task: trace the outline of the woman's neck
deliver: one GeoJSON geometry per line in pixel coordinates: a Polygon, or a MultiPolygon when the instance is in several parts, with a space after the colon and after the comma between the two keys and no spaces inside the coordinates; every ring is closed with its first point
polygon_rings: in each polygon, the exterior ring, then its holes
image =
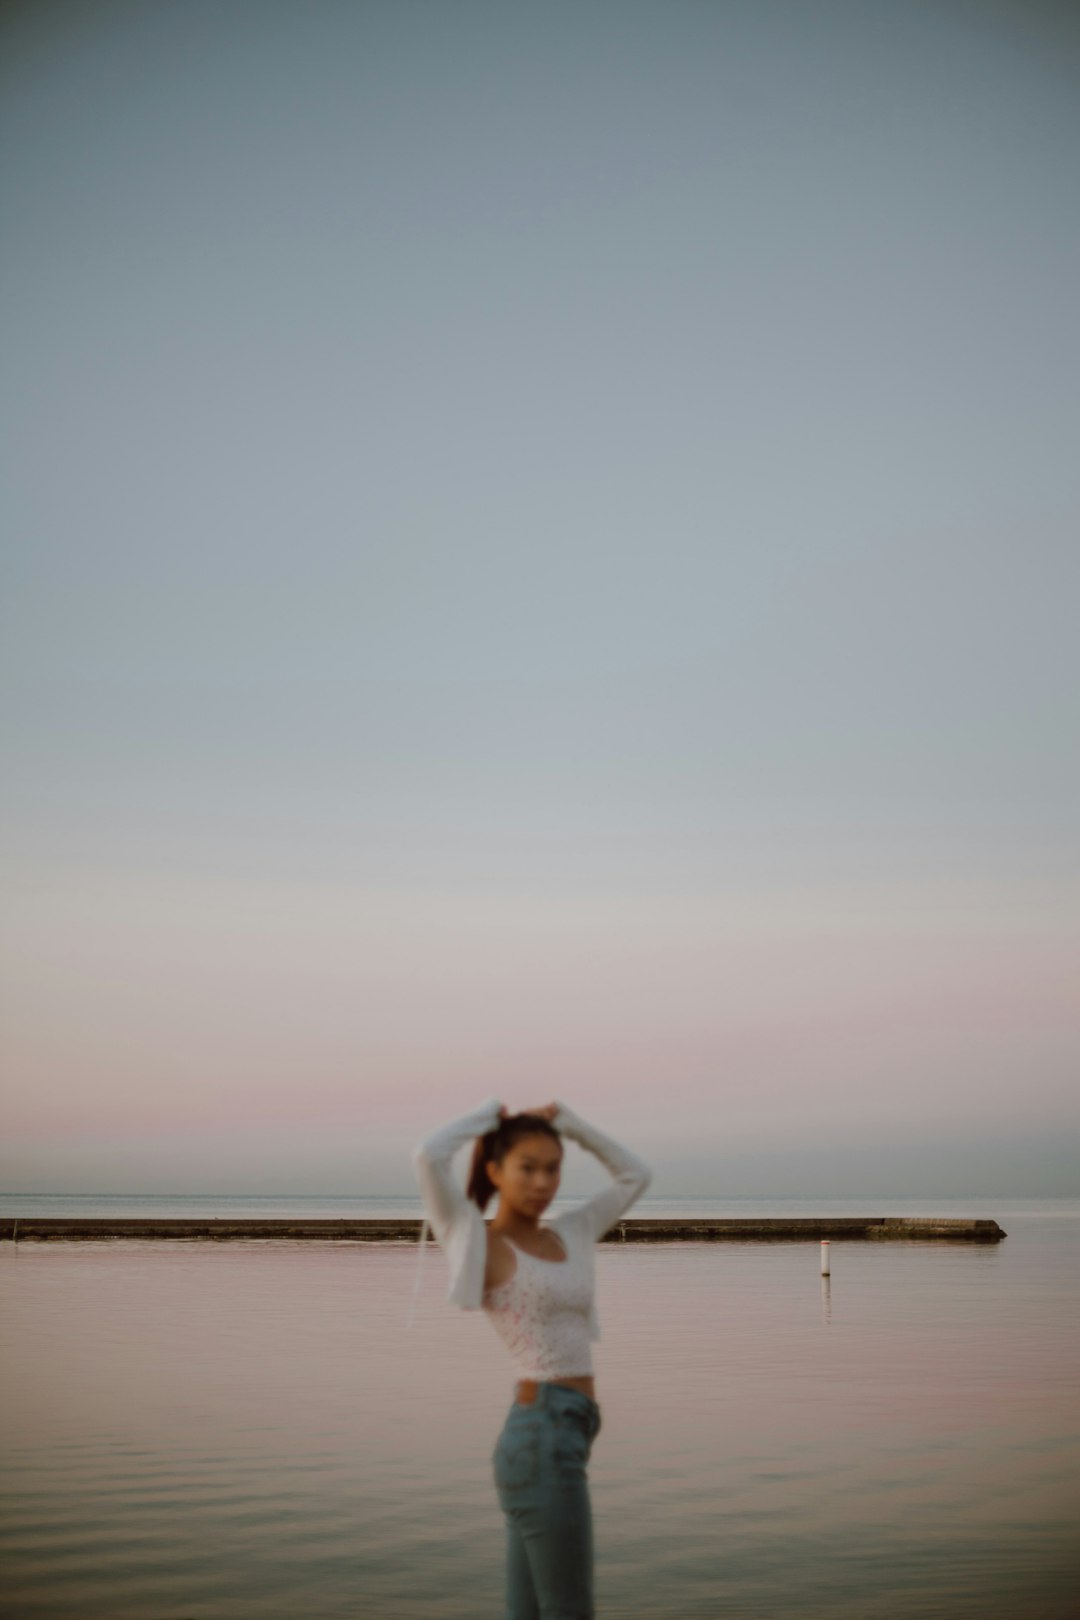
{"type": "Polygon", "coordinates": [[[500,1209],[489,1224],[491,1229],[500,1232],[504,1232],[512,1236],[535,1237],[541,1229],[539,1216],[535,1217],[512,1211],[505,1212],[500,1209]]]}

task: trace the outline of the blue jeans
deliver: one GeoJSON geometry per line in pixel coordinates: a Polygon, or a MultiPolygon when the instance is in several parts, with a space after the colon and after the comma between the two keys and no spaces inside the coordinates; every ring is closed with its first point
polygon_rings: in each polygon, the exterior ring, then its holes
{"type": "Polygon", "coordinates": [[[540,1381],[533,1404],[512,1403],[493,1453],[495,1483],[507,1530],[507,1620],[594,1620],[592,1514],[586,1470],[594,1439],[601,1427],[600,1406],[586,1394],[569,1386],[540,1381]]]}

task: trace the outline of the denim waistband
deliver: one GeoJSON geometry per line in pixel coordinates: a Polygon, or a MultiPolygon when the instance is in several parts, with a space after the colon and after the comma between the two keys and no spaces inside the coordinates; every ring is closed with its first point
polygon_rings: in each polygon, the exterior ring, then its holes
{"type": "Polygon", "coordinates": [[[599,1405],[594,1399],[581,1390],[551,1381],[538,1381],[535,1399],[528,1403],[520,1403],[515,1397],[510,1411],[526,1414],[541,1409],[564,1409],[576,1405],[593,1414],[599,1414],[599,1405]]]}

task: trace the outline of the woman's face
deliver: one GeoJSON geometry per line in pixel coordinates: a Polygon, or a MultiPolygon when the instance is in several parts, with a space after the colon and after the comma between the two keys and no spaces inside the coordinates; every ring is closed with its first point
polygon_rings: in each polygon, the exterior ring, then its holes
{"type": "Polygon", "coordinates": [[[560,1143],[545,1134],[538,1133],[520,1139],[507,1151],[501,1165],[492,1160],[488,1162],[488,1176],[499,1191],[501,1203],[528,1217],[537,1218],[541,1212],[555,1197],[561,1177],[562,1148],[560,1143]]]}

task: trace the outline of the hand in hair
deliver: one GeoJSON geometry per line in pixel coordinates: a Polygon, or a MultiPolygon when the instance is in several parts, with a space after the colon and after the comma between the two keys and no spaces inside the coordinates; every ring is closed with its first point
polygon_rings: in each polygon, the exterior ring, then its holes
{"type": "Polygon", "coordinates": [[[553,1119],[554,1115],[558,1110],[559,1104],[556,1102],[551,1102],[540,1107],[526,1109],[521,1112],[546,1118],[550,1120],[553,1119]]]}

